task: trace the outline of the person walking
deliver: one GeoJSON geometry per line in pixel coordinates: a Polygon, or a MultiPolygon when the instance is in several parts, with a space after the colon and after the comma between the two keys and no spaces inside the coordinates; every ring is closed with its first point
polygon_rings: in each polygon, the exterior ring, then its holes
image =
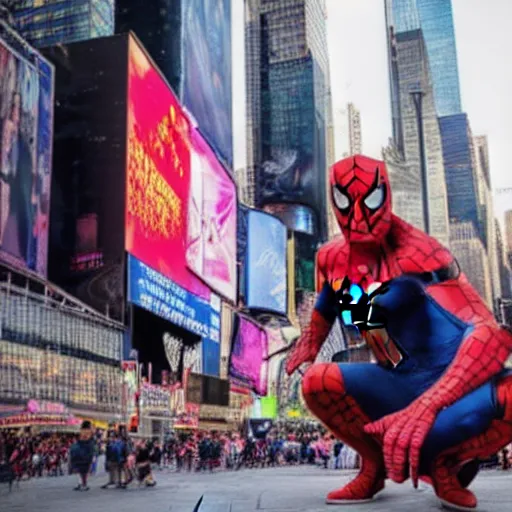
{"type": "Polygon", "coordinates": [[[73,490],[80,491],[88,491],[89,489],[87,484],[88,476],[90,472],[95,452],[95,442],[92,435],[91,425],[90,421],[84,421],[81,426],[79,438],[72,446],[70,452],[73,471],[77,473],[79,477],[79,481],[77,487],[73,490]]]}

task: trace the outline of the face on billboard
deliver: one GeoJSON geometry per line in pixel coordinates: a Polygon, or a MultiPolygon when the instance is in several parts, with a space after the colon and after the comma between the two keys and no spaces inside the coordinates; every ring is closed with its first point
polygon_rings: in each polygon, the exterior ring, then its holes
{"type": "Polygon", "coordinates": [[[258,211],[250,211],[248,215],[248,236],[246,266],[246,307],[278,312],[276,313],[287,314],[287,230],[283,223],[275,217],[258,211]]]}
{"type": "Polygon", "coordinates": [[[12,264],[46,275],[48,232],[48,213],[49,201],[53,104],[53,69],[39,57],[35,63],[30,63],[0,41],[0,254],[0,258],[12,264]]]}
{"type": "Polygon", "coordinates": [[[208,288],[186,268],[185,255],[185,245],[187,237],[187,217],[190,180],[190,125],[174,94],[142,50],[135,42],[131,40],[129,56],[127,197],[126,216],[126,251],[191,292],[206,298],[209,294],[208,288]]]}
{"type": "Polygon", "coordinates": [[[236,302],[237,292],[237,273],[236,258],[237,204],[236,187],[205,141],[195,130],[192,134],[191,157],[191,173],[192,179],[189,204],[189,220],[186,257],[189,268],[216,291],[232,302],[236,302]]]}

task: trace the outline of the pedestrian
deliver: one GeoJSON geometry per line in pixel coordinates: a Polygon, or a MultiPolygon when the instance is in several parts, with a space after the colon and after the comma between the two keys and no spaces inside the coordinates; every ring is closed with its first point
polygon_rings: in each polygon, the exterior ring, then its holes
{"type": "Polygon", "coordinates": [[[83,421],[81,427],[78,441],[73,444],[70,452],[73,471],[77,473],[79,477],[79,482],[77,486],[74,490],[79,491],[88,491],[89,489],[87,484],[88,476],[90,472],[95,452],[95,442],[92,435],[91,422],[89,421],[83,421]]]}
{"type": "Polygon", "coordinates": [[[109,477],[108,482],[102,486],[102,489],[106,489],[113,485],[117,485],[120,480],[120,475],[121,449],[121,445],[114,430],[110,431],[106,446],[105,455],[105,469],[109,477]]]}
{"type": "Polygon", "coordinates": [[[153,479],[150,456],[150,451],[147,445],[143,440],[137,446],[135,458],[136,464],[137,478],[140,485],[144,484],[148,487],[153,487],[156,485],[156,481],[153,479]]]}

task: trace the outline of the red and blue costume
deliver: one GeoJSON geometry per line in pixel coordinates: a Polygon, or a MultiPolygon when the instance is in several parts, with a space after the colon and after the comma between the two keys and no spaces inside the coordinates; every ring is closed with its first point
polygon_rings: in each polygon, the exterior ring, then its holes
{"type": "Polygon", "coordinates": [[[512,378],[503,368],[512,350],[512,333],[499,325],[459,268],[452,254],[434,239],[394,215],[391,206],[391,193],[385,163],[362,156],[353,156],[332,166],[330,181],[333,205],[342,234],[321,247],[317,255],[317,287],[319,294],[311,320],[288,357],[286,370],[290,374],[306,362],[313,363],[336,318],[348,309],[352,309],[353,321],[374,353],[378,363],[313,364],[305,373],[302,385],[304,397],[311,411],[339,438],[359,452],[362,462],[360,473],[351,483],[327,495],[327,503],[343,504],[367,501],[384,488],[386,477],[400,483],[411,478],[415,486],[420,478],[430,481],[443,504],[459,510],[473,510],[477,504],[476,496],[466,488],[478,471],[478,459],[487,458],[512,441],[512,378]],[[357,285],[365,292],[381,285],[354,304],[350,293],[357,285]]]}

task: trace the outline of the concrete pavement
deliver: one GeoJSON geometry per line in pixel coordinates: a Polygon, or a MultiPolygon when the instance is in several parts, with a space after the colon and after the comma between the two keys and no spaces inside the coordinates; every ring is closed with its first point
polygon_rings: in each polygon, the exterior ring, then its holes
{"type": "MultiPolygon", "coordinates": [[[[126,490],[101,490],[100,486],[107,480],[104,474],[91,479],[89,492],[73,492],[77,480],[73,477],[47,478],[23,482],[9,494],[6,486],[0,486],[0,512],[105,512],[109,511],[138,512],[191,512],[202,494],[205,500],[199,512],[332,512],[341,508],[323,504],[326,493],[348,481],[355,472],[325,470],[314,467],[285,467],[273,469],[244,470],[237,472],[219,472],[212,474],[177,474],[164,471],[155,473],[158,484],[154,489],[139,489],[135,486],[126,490]]],[[[399,485],[390,483],[373,503],[348,507],[349,512],[417,512],[441,510],[430,487],[415,491],[409,484],[399,485]]],[[[472,487],[479,497],[481,512],[500,512],[512,510],[512,472],[490,471],[481,472],[472,487]]]]}

